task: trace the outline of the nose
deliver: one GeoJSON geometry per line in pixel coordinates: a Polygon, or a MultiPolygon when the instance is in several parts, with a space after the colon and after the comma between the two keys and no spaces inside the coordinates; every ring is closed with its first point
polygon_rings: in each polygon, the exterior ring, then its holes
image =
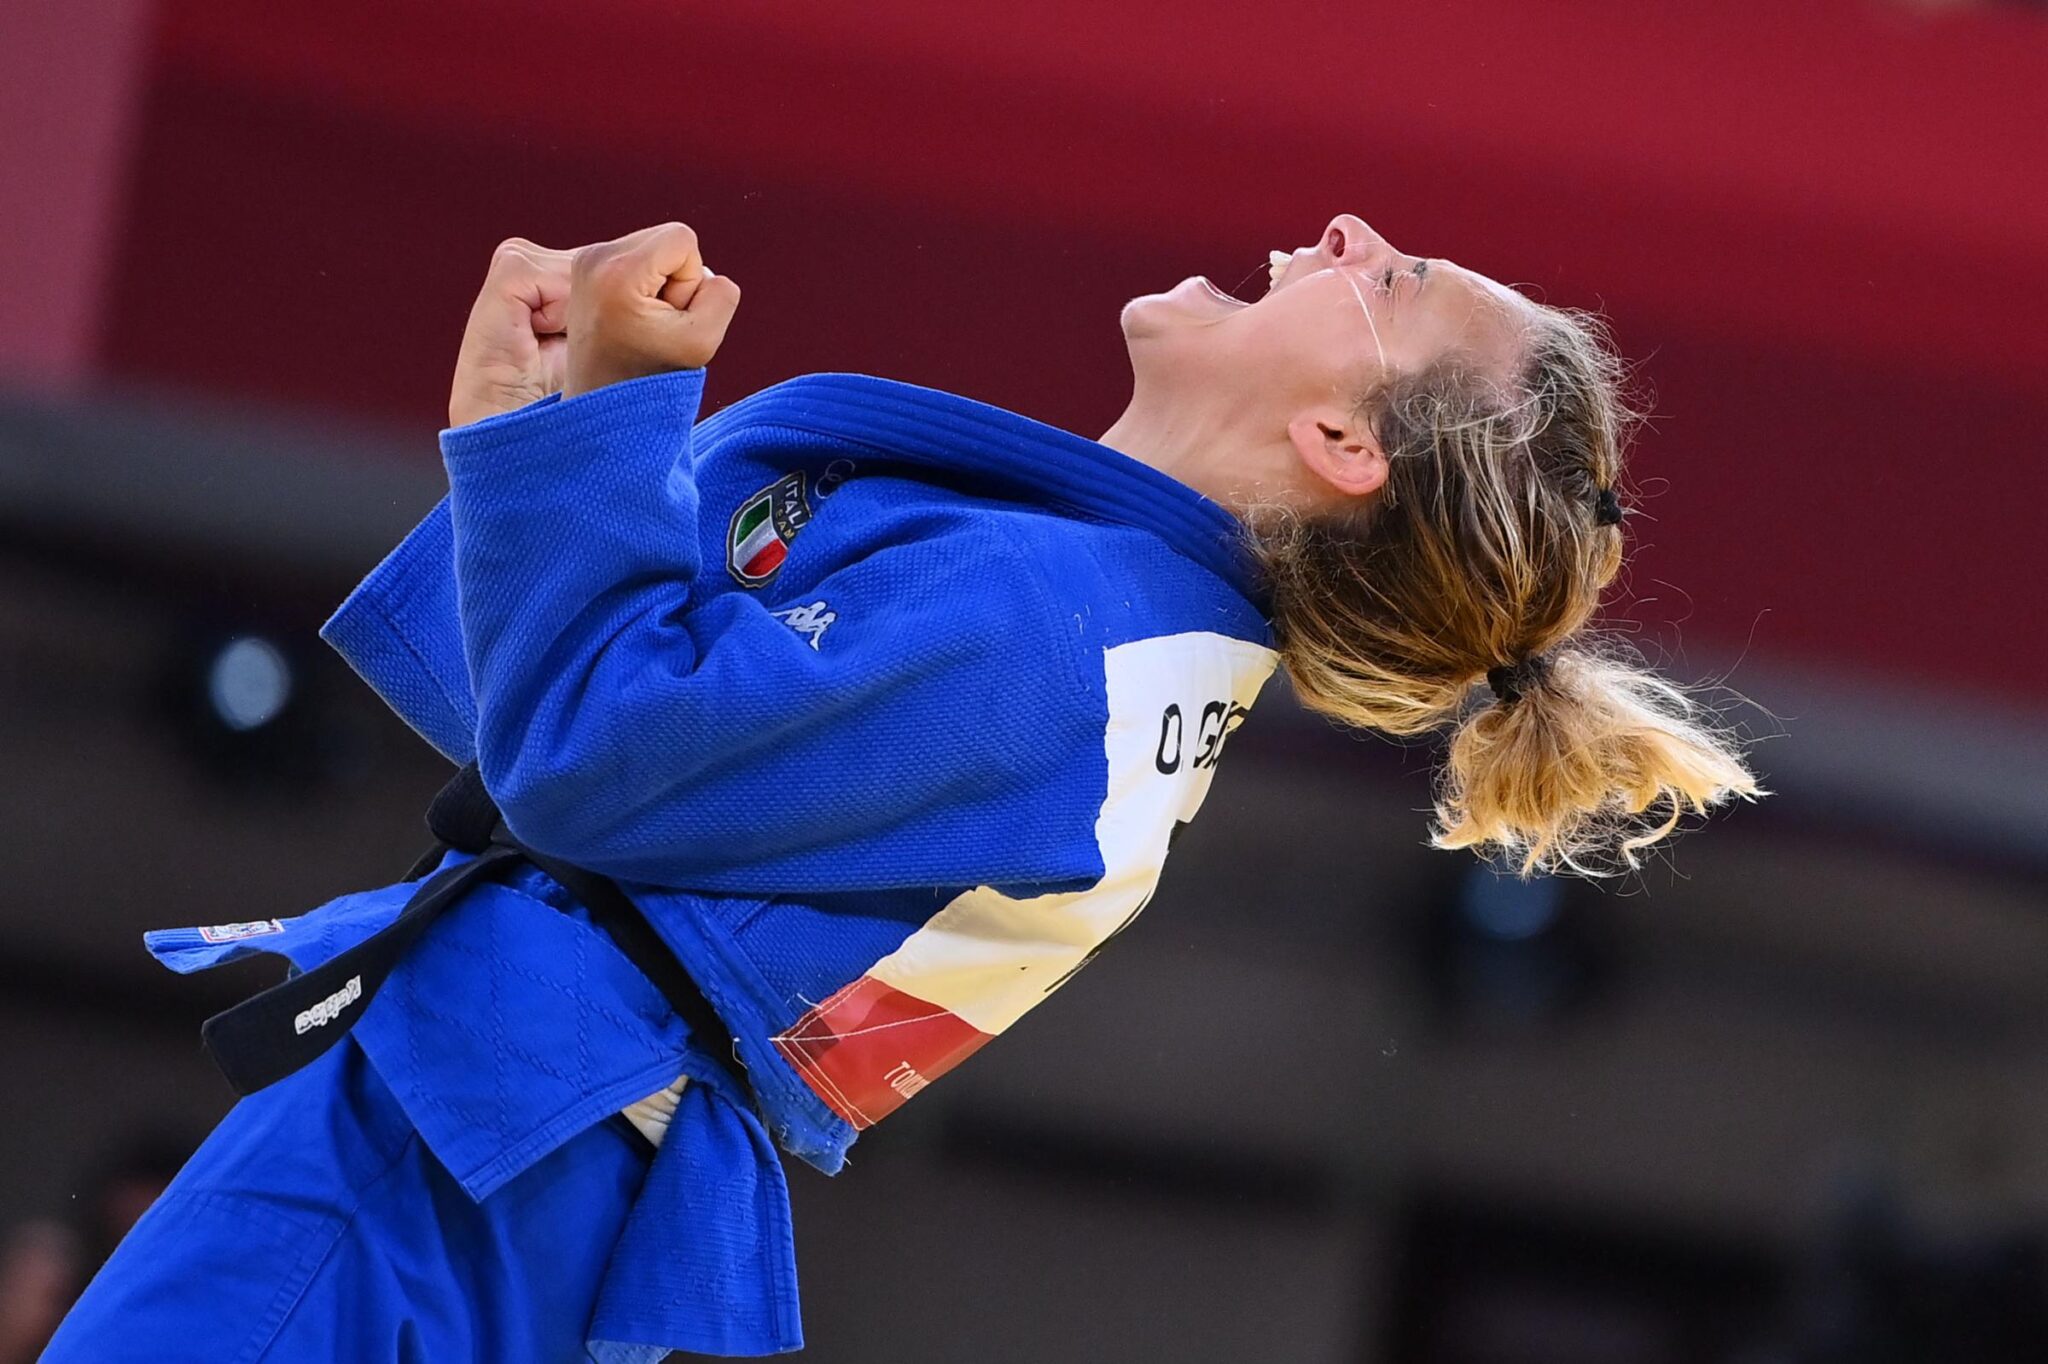
{"type": "Polygon", "coordinates": [[[1391,254],[1392,249],[1386,241],[1357,215],[1339,213],[1326,227],[1315,251],[1333,264],[1366,261],[1382,254],[1391,254]]]}

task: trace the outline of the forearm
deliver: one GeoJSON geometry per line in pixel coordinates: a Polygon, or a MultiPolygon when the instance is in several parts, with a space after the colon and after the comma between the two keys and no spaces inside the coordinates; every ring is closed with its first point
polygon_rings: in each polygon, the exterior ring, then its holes
{"type": "Polygon", "coordinates": [[[681,613],[699,569],[696,491],[687,474],[690,433],[700,403],[704,371],[698,368],[617,384],[571,400],[532,407],[442,434],[449,476],[454,575],[463,647],[477,711],[477,757],[488,783],[514,821],[524,793],[545,789],[559,798],[566,783],[603,762],[606,691],[590,685],[601,656],[620,642],[646,652],[650,623],[681,613]]]}

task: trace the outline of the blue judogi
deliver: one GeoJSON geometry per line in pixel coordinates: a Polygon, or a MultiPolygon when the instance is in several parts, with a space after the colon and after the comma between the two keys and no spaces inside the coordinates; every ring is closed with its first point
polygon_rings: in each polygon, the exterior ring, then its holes
{"type": "MultiPolygon", "coordinates": [[[[442,433],[451,494],[348,600],[323,632],[393,707],[453,761],[476,761],[512,832],[537,851],[618,879],[715,1006],[747,1071],[744,1087],[699,1050],[660,996],[554,882],[533,868],[470,892],[402,961],[329,1055],[239,1105],[66,1322],[50,1360],[218,1358],[236,1340],[253,1359],[510,1358],[494,1341],[530,1329],[532,1357],[640,1364],[673,1349],[759,1355],[801,1345],[785,1187],[775,1146],[835,1173],[854,1137],[1050,994],[1146,904],[1174,830],[1198,808],[1223,746],[1276,662],[1232,516],[1179,483],[1094,442],[965,398],[862,375],[811,375],[774,386],[696,424],[703,370],[647,378],[442,433]],[[695,1081],[651,1161],[606,1119],[681,1074],[695,1081]],[[570,1236],[547,1235],[544,1183],[610,1180],[570,1236]],[[222,1274],[242,1221],[262,1222],[298,1248],[222,1274]],[[392,1268],[380,1244],[433,1238],[445,1221],[440,1271],[392,1268]],[[362,1349],[324,1355],[308,1343],[361,1309],[362,1349]],[[392,1212],[377,1191],[393,1180],[427,1197],[433,1215],[392,1212]],[[323,1236],[339,1269],[292,1278],[323,1236]],[[358,1156],[410,1132],[399,1165],[358,1156]],[[442,1300],[477,1293],[480,1272],[491,1292],[467,1318],[442,1300]],[[265,1162],[262,1152],[297,1144],[305,1161],[265,1162]],[[284,1217],[306,1201],[352,1213],[284,1217]],[[581,1317],[561,1330],[530,1327],[549,1313],[581,1317]]],[[[340,899],[302,917],[151,934],[151,950],[179,971],[265,950],[309,969],[390,923],[413,889],[402,884],[340,899]]]]}

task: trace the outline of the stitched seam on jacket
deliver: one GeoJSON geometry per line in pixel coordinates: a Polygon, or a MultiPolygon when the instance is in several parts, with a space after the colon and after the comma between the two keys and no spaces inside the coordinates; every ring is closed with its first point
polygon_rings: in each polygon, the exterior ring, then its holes
{"type": "Polygon", "coordinates": [[[352,1228],[366,1195],[392,1176],[404,1159],[421,1140],[416,1130],[408,1133],[384,1169],[357,1193],[353,1203],[310,1272],[306,1273],[267,1335],[254,1342],[256,1347],[237,1364],[257,1364],[269,1353],[344,1238],[352,1228]]]}
{"type": "Polygon", "coordinates": [[[464,709],[432,666],[427,657],[415,644],[393,615],[380,603],[373,600],[369,605],[386,631],[415,662],[421,675],[430,682],[448,710],[457,730],[470,740],[468,746],[473,756],[475,744],[474,722],[465,717],[464,709]]]}

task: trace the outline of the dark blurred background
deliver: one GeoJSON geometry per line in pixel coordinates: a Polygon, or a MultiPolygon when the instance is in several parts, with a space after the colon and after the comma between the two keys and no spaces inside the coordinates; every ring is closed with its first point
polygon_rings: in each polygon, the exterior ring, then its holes
{"type": "Polygon", "coordinates": [[[197,1048],[198,1020],[277,975],[260,964],[179,981],[147,961],[142,929],[284,915],[403,871],[444,766],[317,645],[318,621],[442,490],[435,441],[459,330],[493,244],[514,233],[562,247],[680,217],[747,298],[712,376],[706,412],[794,373],[848,369],[950,389],[1096,436],[1127,393],[1118,306],[1194,272],[1262,288],[1265,252],[1304,244],[1337,211],[1357,211],[1398,243],[1608,314],[1657,399],[1634,463],[1633,561],[1614,618],[1675,675],[1730,686],[1774,798],[1716,821],[1622,884],[1514,883],[1422,847],[1432,751],[1346,737],[1269,695],[1139,926],[1045,1009],[862,1142],[844,1179],[794,1170],[812,1358],[830,1361],[1342,1361],[1352,1364],[1981,1364],[2048,1358],[2048,580],[2048,17],[2039,5],[1469,0],[1399,5],[1173,0],[1035,4],[460,0],[11,0],[0,12],[0,1220],[0,1364],[32,1356],[38,1326],[230,1099],[197,1048]]]}

